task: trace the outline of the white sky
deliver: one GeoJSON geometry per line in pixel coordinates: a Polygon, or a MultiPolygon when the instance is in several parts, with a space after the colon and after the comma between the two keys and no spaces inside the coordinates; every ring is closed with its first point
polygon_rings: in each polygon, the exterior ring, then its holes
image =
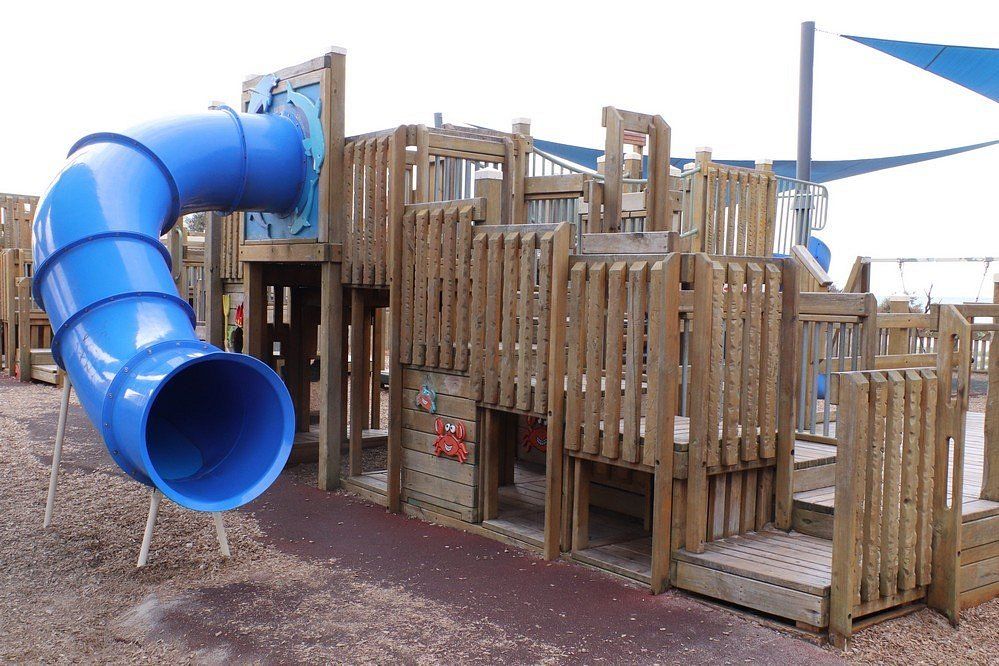
{"type": "MultiPolygon", "coordinates": [[[[75,140],[91,131],[120,129],[155,117],[201,109],[216,98],[237,104],[242,78],[308,60],[335,44],[348,48],[347,131],[353,133],[431,120],[437,110],[448,120],[506,128],[514,116],[532,117],[535,137],[601,147],[600,108],[605,105],[662,114],[673,128],[673,154],[689,156],[697,145],[711,145],[717,158],[793,158],[795,151],[799,22],[810,19],[829,31],[906,40],[999,47],[999,3],[995,2],[684,2],[616,3],[474,2],[218,2],[165,2],[6,3],[1,16],[0,69],[7,93],[0,111],[0,192],[41,193],[75,140]]],[[[919,152],[999,138],[999,104],[858,44],[823,33],[817,35],[813,159],[843,159],[919,152]]],[[[940,256],[999,255],[999,146],[964,155],[832,183],[829,229],[821,235],[833,249],[833,277],[842,281],[855,256],[940,256]]],[[[907,266],[904,286],[918,293],[934,282],[934,297],[975,297],[983,266],[907,266]]],[[[875,270],[875,291],[885,294],[901,289],[897,267],[888,264],[875,270]]]]}

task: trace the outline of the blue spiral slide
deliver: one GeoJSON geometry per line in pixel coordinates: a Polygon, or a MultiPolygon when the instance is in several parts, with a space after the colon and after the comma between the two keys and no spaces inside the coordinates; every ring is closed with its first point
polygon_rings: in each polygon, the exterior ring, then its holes
{"type": "Polygon", "coordinates": [[[266,490],[287,462],[294,436],[294,411],[286,387],[268,366],[249,356],[224,352],[196,338],[192,307],[178,296],[171,276],[169,255],[159,239],[181,215],[198,211],[257,211],[291,215],[306,186],[308,166],[303,140],[307,132],[293,114],[246,114],[224,108],[152,122],[123,133],[100,133],[85,137],[72,148],[67,162],[40,201],[34,222],[34,298],[48,312],[53,330],[52,355],[67,373],[89,418],[101,434],[113,459],[131,477],[155,488],[180,505],[199,511],[221,511],[241,506],[266,490]]]}

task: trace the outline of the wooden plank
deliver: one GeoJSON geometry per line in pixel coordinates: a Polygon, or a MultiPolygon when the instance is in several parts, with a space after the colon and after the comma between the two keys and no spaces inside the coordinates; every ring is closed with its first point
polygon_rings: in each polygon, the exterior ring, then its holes
{"type": "Polygon", "coordinates": [[[519,256],[520,285],[517,306],[518,331],[517,338],[516,379],[516,408],[527,411],[531,409],[533,365],[534,311],[534,273],[537,236],[533,233],[522,234],[520,241],[519,256]]]}
{"type": "Polygon", "coordinates": [[[500,348],[504,287],[504,279],[510,277],[504,273],[504,236],[490,234],[488,245],[488,284],[486,300],[486,314],[485,349],[483,359],[483,401],[492,404],[498,404],[499,400],[500,365],[500,348]]]}
{"type": "Polygon", "coordinates": [[[455,274],[456,264],[459,260],[456,255],[456,240],[458,220],[458,213],[456,207],[445,209],[443,223],[443,244],[441,254],[441,285],[440,344],[439,366],[446,369],[452,368],[454,364],[454,352],[456,295],[455,291],[456,285],[455,274]]]}
{"type": "Polygon", "coordinates": [[[416,213],[411,211],[406,213],[401,221],[401,229],[397,232],[401,237],[399,241],[401,257],[399,288],[400,292],[400,309],[393,312],[393,316],[399,319],[399,343],[400,363],[411,363],[413,356],[414,313],[415,309],[414,284],[416,228],[416,213]]]}
{"type": "Polygon", "coordinates": [[[823,597],[736,575],[711,569],[680,560],[676,567],[676,578],[677,586],[690,591],[769,613],[775,613],[785,618],[825,627],[829,611],[827,603],[823,597]]]}
{"type": "Polygon", "coordinates": [[[886,414],[882,505],[879,592],[882,597],[894,595],[898,590],[900,502],[901,490],[901,461],[904,425],[904,401],[905,379],[898,373],[893,371],[886,374],[888,380],[886,414]]]}
{"type": "Polygon", "coordinates": [[[484,399],[484,371],[483,366],[486,355],[487,286],[489,282],[490,267],[488,263],[488,235],[476,235],[472,243],[472,262],[471,273],[472,277],[471,326],[470,355],[468,361],[469,375],[473,393],[472,397],[478,400],[484,399]]]}
{"type": "Polygon", "coordinates": [[[741,416],[742,435],[741,442],[741,459],[746,462],[759,459],[759,439],[757,433],[759,418],[761,340],[763,323],[763,269],[755,262],[746,265],[746,323],[743,334],[742,347],[745,359],[741,381],[743,389],[743,398],[741,416]]]}
{"type": "MultiPolygon", "coordinates": [[[[569,323],[566,335],[568,353],[567,372],[565,423],[565,448],[570,451],[581,450],[580,431],[583,421],[583,385],[586,362],[586,351],[585,336],[587,312],[587,264],[578,262],[569,270],[570,276],[568,302],[569,323]]],[[[558,377],[550,370],[553,382],[558,382],[558,377]]]]}
{"type": "MultiPolygon", "coordinates": [[[[552,334],[553,324],[564,329],[565,311],[563,302],[561,321],[550,315],[554,300],[558,298],[565,299],[565,286],[564,281],[567,276],[567,269],[563,277],[560,293],[553,293],[553,262],[568,260],[568,247],[564,258],[553,255],[555,247],[555,232],[546,232],[541,236],[538,264],[538,288],[537,331],[536,335],[537,345],[534,373],[536,380],[533,405],[534,413],[546,414],[548,409],[548,400],[550,349],[549,345],[552,334]]],[[[561,373],[556,380],[560,388],[564,380],[564,359],[561,373]]],[[[562,342],[564,345],[564,330],[562,334],[562,342]]],[[[571,233],[559,231],[558,233],[571,233]]]]}
{"type": "MultiPolygon", "coordinates": [[[[472,228],[471,207],[464,206],[459,209],[458,220],[456,256],[457,266],[455,290],[455,343],[454,369],[461,371],[467,370],[469,365],[469,302],[472,297],[471,266],[472,260],[472,228]]],[[[474,316],[481,317],[482,309],[473,309],[474,316]]]]}
{"type": "Polygon", "coordinates": [[[636,262],[628,268],[628,323],[625,360],[625,388],[623,410],[624,423],[620,457],[627,462],[639,462],[639,444],[642,413],[641,387],[645,352],[645,326],[649,288],[648,281],[648,262],[636,262]]]}
{"type": "Polygon", "coordinates": [[[375,169],[373,186],[375,190],[374,201],[374,246],[373,250],[374,260],[374,266],[373,285],[387,285],[386,265],[387,197],[387,183],[388,137],[382,137],[377,140],[376,146],[375,169]]]}
{"type": "Polygon", "coordinates": [[[685,546],[687,550],[697,553],[702,552],[706,533],[707,505],[707,476],[706,472],[708,437],[716,438],[716,435],[709,435],[709,431],[717,431],[715,415],[708,409],[703,394],[708,388],[712,342],[710,333],[712,329],[714,286],[714,274],[711,261],[706,255],[697,255],[695,266],[694,326],[697,331],[690,348],[691,385],[697,388],[698,393],[692,393],[690,416],[691,440],[689,444],[685,546]]]}
{"type": "Polygon", "coordinates": [[[363,252],[363,272],[361,282],[369,285],[374,283],[376,254],[375,250],[377,231],[375,204],[375,166],[377,147],[377,139],[369,139],[364,146],[364,158],[363,173],[364,195],[363,221],[364,227],[363,252]]]}
{"type": "Polygon", "coordinates": [[[880,566],[882,508],[885,447],[885,421],[887,409],[887,378],[882,373],[871,373],[870,378],[870,417],[871,425],[868,430],[868,465],[864,506],[861,594],[861,601],[867,602],[877,598],[879,585],[878,581],[880,566]]]}
{"type": "MultiPolygon", "coordinates": [[[[571,225],[562,223],[551,238],[550,254],[551,258],[551,279],[543,281],[542,288],[551,290],[549,327],[551,331],[551,336],[547,359],[548,386],[550,394],[545,402],[547,406],[548,442],[546,453],[546,475],[544,555],[548,561],[557,557],[562,543],[560,538],[567,504],[563,495],[565,479],[564,470],[567,465],[563,454],[565,401],[564,380],[566,372],[566,287],[568,279],[568,259],[571,225]]],[[[541,308],[540,316],[544,318],[545,308],[541,308]]],[[[543,254],[547,251],[543,240],[543,254]]],[[[536,396],[535,408],[539,407],[536,396]]]]}
{"type": "Polygon", "coordinates": [[[586,337],[586,382],[584,416],[583,451],[590,454],[600,453],[600,421],[602,414],[603,344],[605,339],[607,302],[607,267],[605,263],[598,263],[590,267],[587,286],[587,311],[595,316],[587,316],[587,329],[580,333],[586,337]]]}
{"type": "Polygon", "coordinates": [[[901,473],[899,494],[898,563],[897,586],[902,591],[913,589],[916,585],[917,494],[919,463],[921,456],[920,430],[921,396],[923,388],[922,380],[918,372],[910,370],[905,372],[903,406],[901,473]]]}
{"type": "Polygon", "coordinates": [[[430,213],[429,229],[427,241],[427,270],[426,331],[426,352],[425,365],[438,368],[440,361],[441,296],[442,243],[444,222],[444,209],[436,209],[430,213]]]}
{"type": "Polygon", "coordinates": [[[743,346],[743,319],[745,270],[737,264],[732,264],[728,268],[727,310],[725,320],[725,332],[724,336],[726,348],[725,356],[724,389],[722,420],[723,425],[721,463],[725,465],[737,464],[740,459],[740,437],[739,428],[743,395],[742,378],[743,372],[742,359],[745,348],[743,346]]]}
{"type": "Polygon", "coordinates": [[[779,294],[780,276],[779,268],[767,263],[764,268],[765,290],[764,309],[763,314],[764,320],[761,332],[761,370],[759,394],[760,454],[761,458],[773,458],[776,453],[777,392],[776,392],[779,342],[779,329],[781,318],[780,298],[779,294]]]}
{"type": "Polygon", "coordinates": [[[934,468],[934,451],[936,439],[936,412],[938,381],[934,371],[925,370],[920,372],[922,381],[920,439],[919,481],[917,493],[916,574],[916,585],[921,586],[927,585],[931,582],[932,546],[932,498],[935,473],[934,468]]]}
{"type": "Polygon", "coordinates": [[[592,463],[575,457],[573,461],[574,467],[574,477],[571,529],[571,545],[574,552],[587,549],[589,540],[589,524],[591,477],[592,463]]]}
{"type": "MultiPolygon", "coordinates": [[[[709,336],[710,344],[707,383],[705,390],[706,409],[707,417],[705,424],[706,429],[704,437],[707,465],[713,467],[721,464],[721,441],[718,435],[718,428],[722,405],[724,373],[724,353],[725,285],[727,281],[725,266],[717,262],[712,262],[711,267],[713,277],[711,283],[711,317],[704,322],[708,325],[700,330],[709,336]]],[[[695,317],[695,329],[699,326],[695,317]]]]}
{"type": "Polygon", "coordinates": [[[607,308],[605,336],[605,377],[606,385],[603,406],[603,436],[600,450],[601,456],[615,461],[620,455],[621,388],[622,384],[622,360],[625,322],[624,315],[627,297],[626,278],[627,268],[625,262],[615,262],[610,268],[607,278],[607,308]]]}
{"type": "Polygon", "coordinates": [[[502,306],[502,339],[499,404],[508,407],[514,407],[516,403],[516,378],[517,358],[516,353],[518,329],[517,324],[517,308],[520,265],[520,246],[521,236],[517,233],[503,234],[503,268],[504,278],[502,306]]]}
{"type": "Polygon", "coordinates": [[[862,508],[858,491],[862,487],[858,484],[864,463],[863,448],[866,440],[867,418],[867,381],[862,375],[850,373],[842,380],[839,396],[839,409],[852,417],[842,419],[839,425],[840,435],[836,469],[836,486],[841,520],[834,521],[829,618],[829,641],[843,649],[852,635],[855,582],[858,574],[856,563],[858,532],[858,521],[862,508]]]}
{"type": "Polygon", "coordinates": [[[404,217],[415,225],[415,217],[405,217],[406,176],[405,169],[406,145],[406,128],[401,126],[395,130],[389,144],[388,220],[389,234],[389,268],[391,289],[389,295],[389,398],[386,495],[388,510],[398,513],[401,507],[401,423],[403,372],[402,357],[410,354],[410,347],[403,347],[403,317],[398,316],[403,310],[404,297],[411,298],[412,281],[412,253],[409,247],[413,236],[404,234],[403,223],[404,217]],[[402,283],[403,289],[397,288],[402,283]]]}
{"type": "Polygon", "coordinates": [[[412,362],[416,365],[425,365],[427,356],[427,314],[428,292],[428,255],[427,248],[430,226],[429,211],[422,210],[416,213],[415,255],[414,260],[415,269],[413,311],[413,339],[412,362]]]}
{"type": "Polygon", "coordinates": [[[775,384],[779,383],[777,402],[777,432],[775,474],[775,524],[778,529],[787,530],[791,527],[793,504],[794,434],[794,400],[796,383],[795,372],[799,359],[798,339],[795,334],[797,327],[799,289],[797,282],[798,273],[793,258],[780,261],[780,281],[781,287],[779,338],[770,341],[775,345],[769,351],[778,355],[777,362],[777,376],[773,378],[775,384]]]}

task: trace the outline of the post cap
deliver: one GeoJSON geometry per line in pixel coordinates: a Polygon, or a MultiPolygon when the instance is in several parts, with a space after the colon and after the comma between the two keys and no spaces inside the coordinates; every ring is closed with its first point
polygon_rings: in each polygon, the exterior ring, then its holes
{"type": "Polygon", "coordinates": [[[531,119],[527,117],[516,117],[512,119],[512,124],[516,125],[521,124],[531,125],[531,119]]]}
{"type": "Polygon", "coordinates": [[[773,159],[771,158],[764,158],[756,161],[756,164],[761,165],[768,165],[772,166],[773,164],[773,159]]]}
{"type": "Polygon", "coordinates": [[[695,153],[700,153],[705,152],[709,153],[712,152],[712,148],[709,146],[703,146],[695,148],[695,153]]]}
{"type": "Polygon", "coordinates": [[[599,155],[596,159],[597,164],[605,163],[606,159],[606,155],[599,155]]]}
{"type": "Polygon", "coordinates": [[[474,176],[476,180],[502,180],[503,176],[502,171],[498,169],[490,167],[483,168],[476,171],[474,176]]]}
{"type": "Polygon", "coordinates": [[[340,55],[346,55],[348,50],[344,47],[336,45],[329,46],[329,53],[340,55]]]}
{"type": "Polygon", "coordinates": [[[624,159],[627,160],[642,160],[642,155],[638,153],[634,152],[630,152],[625,154],[624,159]]]}

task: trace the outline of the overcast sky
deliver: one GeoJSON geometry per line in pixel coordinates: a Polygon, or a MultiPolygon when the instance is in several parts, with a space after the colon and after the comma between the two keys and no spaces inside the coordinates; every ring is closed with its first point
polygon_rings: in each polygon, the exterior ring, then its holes
{"type": "MultiPolygon", "coordinates": [[[[446,120],[506,128],[515,116],[531,117],[535,137],[601,147],[600,108],[605,105],[661,114],[673,128],[673,155],[689,156],[696,146],[710,145],[718,158],[794,158],[800,23],[811,18],[826,31],[905,40],[999,47],[999,2],[861,2],[651,3],[441,2],[191,2],[175,0],[169,3],[83,1],[62,7],[38,2],[7,3],[1,14],[0,65],[6,92],[0,111],[0,192],[40,194],[77,138],[97,130],[116,130],[155,117],[201,109],[216,98],[236,105],[244,75],[264,73],[320,55],[333,44],[348,48],[347,131],[353,133],[432,120],[433,111],[442,111],[446,120]]],[[[858,44],[822,32],[817,35],[813,158],[820,159],[858,158],[918,152],[999,138],[999,104],[858,44]]],[[[999,146],[964,155],[831,183],[829,229],[821,235],[833,248],[833,277],[842,281],[855,256],[942,256],[999,255],[999,146]]],[[[982,264],[906,267],[905,288],[919,294],[933,281],[935,296],[974,297],[984,272],[982,264]]],[[[875,270],[875,291],[884,294],[901,290],[898,267],[889,264],[875,270]]]]}

